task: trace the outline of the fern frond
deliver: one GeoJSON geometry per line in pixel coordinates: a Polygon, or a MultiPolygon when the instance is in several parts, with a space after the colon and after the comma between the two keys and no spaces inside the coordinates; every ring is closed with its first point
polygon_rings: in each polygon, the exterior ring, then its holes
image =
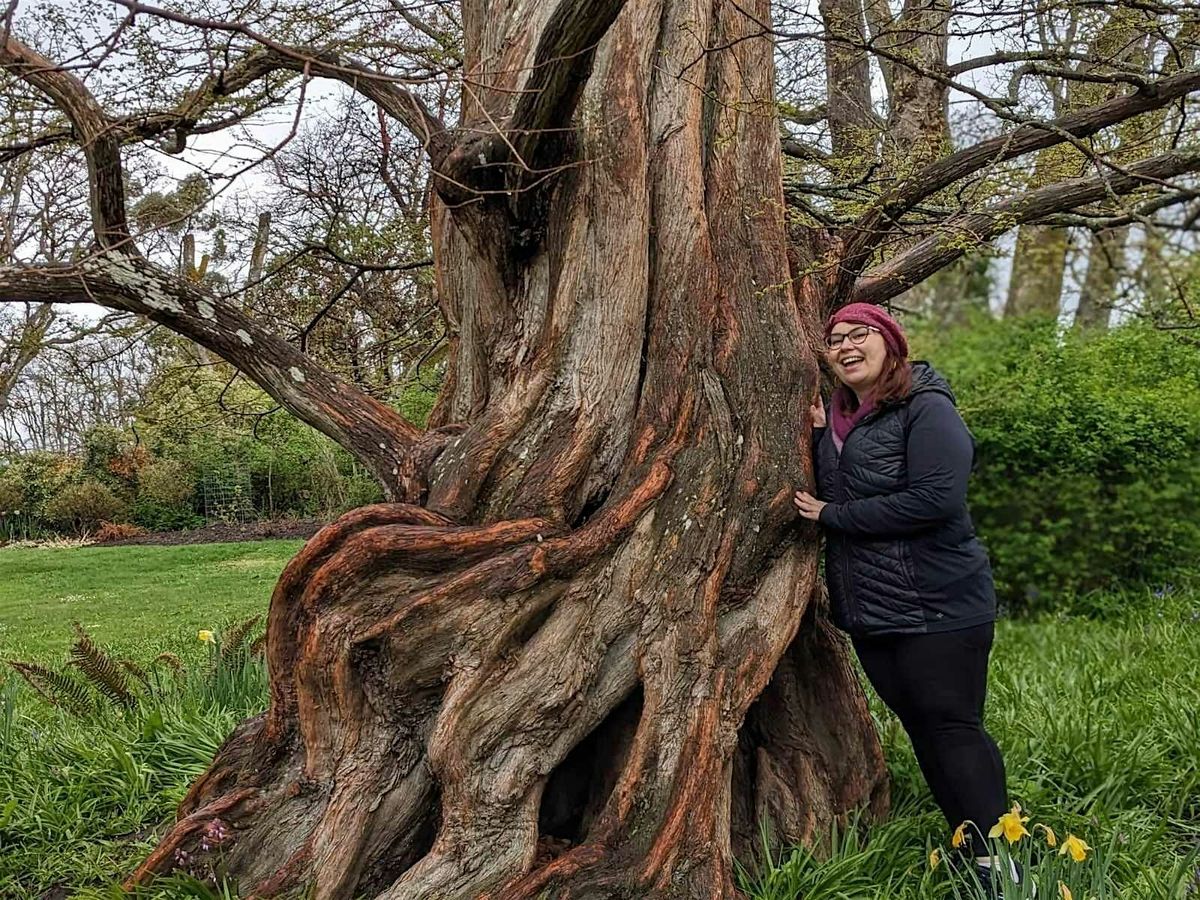
{"type": "Polygon", "coordinates": [[[265,654],[267,639],[267,634],[265,631],[251,643],[249,650],[250,657],[262,658],[265,654]]]}
{"type": "Polygon", "coordinates": [[[178,656],[169,652],[161,652],[151,663],[152,666],[162,663],[172,670],[175,675],[180,676],[186,674],[186,668],[178,656]]]}
{"type": "Polygon", "coordinates": [[[12,660],[10,665],[31,687],[37,695],[50,705],[60,707],[81,718],[86,718],[93,708],[92,699],[84,685],[64,674],[36,664],[12,660]]]}
{"type": "Polygon", "coordinates": [[[256,615],[231,626],[221,635],[221,646],[220,653],[222,663],[228,663],[234,659],[241,650],[247,636],[254,627],[261,619],[261,615],[256,615]]]}
{"type": "Polygon", "coordinates": [[[146,672],[139,666],[131,660],[125,659],[120,659],[119,664],[140,683],[148,692],[151,688],[150,680],[146,672]]]}
{"type": "Polygon", "coordinates": [[[95,643],[79,623],[73,623],[77,637],[70,649],[71,661],[95,687],[98,691],[114,704],[128,708],[136,705],[136,697],[129,691],[128,681],[120,666],[95,643]]]}

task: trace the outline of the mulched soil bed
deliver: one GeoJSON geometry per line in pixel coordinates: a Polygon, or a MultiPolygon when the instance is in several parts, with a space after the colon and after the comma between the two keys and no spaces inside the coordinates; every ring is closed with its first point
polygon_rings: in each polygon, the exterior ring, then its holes
{"type": "Polygon", "coordinates": [[[255,541],[269,539],[304,539],[312,537],[326,522],[315,519],[263,521],[241,524],[215,524],[188,530],[151,533],[103,543],[103,546],[139,545],[174,545],[220,543],[255,541]]]}

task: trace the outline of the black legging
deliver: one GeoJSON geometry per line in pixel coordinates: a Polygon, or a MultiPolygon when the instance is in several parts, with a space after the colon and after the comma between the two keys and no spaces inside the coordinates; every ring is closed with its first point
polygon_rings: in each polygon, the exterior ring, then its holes
{"type": "MultiPolygon", "coordinates": [[[[952,829],[965,821],[974,821],[984,836],[1007,809],[1005,768],[999,748],[983,726],[988,660],[994,636],[994,624],[989,623],[960,630],[918,635],[883,635],[852,640],[866,674],[882,700],[898,716],[912,742],[918,763],[935,799],[952,829]]],[[[976,849],[985,847],[981,840],[976,849]]]]}

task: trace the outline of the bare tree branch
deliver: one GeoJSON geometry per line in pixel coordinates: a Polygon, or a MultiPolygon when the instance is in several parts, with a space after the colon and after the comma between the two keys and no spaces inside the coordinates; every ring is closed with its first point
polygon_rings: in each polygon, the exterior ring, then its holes
{"type": "Polygon", "coordinates": [[[439,158],[449,149],[445,125],[416,95],[402,86],[399,81],[367,67],[334,51],[308,47],[294,47],[273,40],[242,24],[198,18],[131,0],[112,0],[133,12],[145,14],[207,30],[241,34],[261,45],[262,50],[248,55],[237,66],[209,81],[181,103],[175,112],[166,114],[166,119],[149,126],[161,132],[175,127],[174,122],[189,119],[207,98],[227,95],[272,72],[282,70],[341,81],[377,104],[411,131],[434,159],[439,158]]]}
{"type": "Polygon", "coordinates": [[[95,238],[99,246],[106,248],[122,248],[122,252],[133,251],[127,224],[125,197],[119,137],[111,128],[109,119],[83,82],[9,35],[0,49],[0,67],[11,72],[48,96],[70,121],[87,159],[95,238]]]}
{"type": "Polygon", "coordinates": [[[948,221],[940,232],[926,238],[860,277],[855,283],[850,301],[880,303],[909,289],[966,253],[1020,224],[1103,200],[1115,195],[1126,194],[1175,176],[1200,169],[1200,150],[1160,155],[1131,165],[1119,174],[1065,181],[1035,190],[980,212],[965,214],[948,221]]]}
{"type": "Polygon", "coordinates": [[[838,286],[841,293],[847,291],[875,248],[879,246],[900,216],[925,199],[952,184],[988,166],[1072,139],[1084,138],[1140,114],[1166,106],[1200,88],[1200,71],[1192,70],[1146,84],[1145,88],[1046,123],[1030,123],[1007,133],[946,156],[899,184],[862,215],[847,237],[842,273],[838,286]]]}
{"type": "Polygon", "coordinates": [[[204,346],[237,367],[298,418],[342,444],[372,471],[393,497],[413,497],[420,493],[407,460],[409,448],[423,433],[391,409],[334,376],[293,345],[271,333],[236,308],[213,297],[200,286],[170,274],[142,258],[109,251],[98,254],[77,265],[0,266],[0,302],[91,303],[142,315],[204,346]]]}

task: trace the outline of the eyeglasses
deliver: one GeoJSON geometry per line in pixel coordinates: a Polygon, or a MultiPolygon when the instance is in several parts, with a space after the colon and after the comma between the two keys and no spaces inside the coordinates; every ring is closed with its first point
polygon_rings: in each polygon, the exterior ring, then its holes
{"type": "Polygon", "coordinates": [[[825,343],[828,350],[835,350],[841,347],[845,339],[849,339],[852,345],[858,346],[863,344],[872,332],[878,332],[878,329],[870,326],[861,326],[843,334],[831,334],[826,338],[825,343]]]}

